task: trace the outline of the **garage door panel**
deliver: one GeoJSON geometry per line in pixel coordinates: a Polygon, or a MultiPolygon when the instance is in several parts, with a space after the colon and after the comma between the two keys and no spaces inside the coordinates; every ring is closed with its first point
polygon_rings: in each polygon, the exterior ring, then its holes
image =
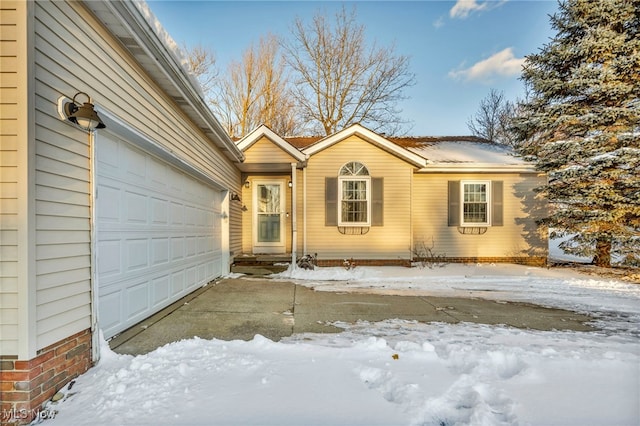
{"type": "Polygon", "coordinates": [[[122,321],[122,314],[121,309],[123,302],[121,296],[122,293],[119,289],[114,292],[101,295],[100,300],[100,327],[104,330],[108,330],[118,326],[122,321]]]}
{"type": "Polygon", "coordinates": [[[152,265],[154,266],[166,263],[169,261],[169,238],[156,238],[152,239],[152,265]]]}
{"type": "Polygon", "coordinates": [[[177,295],[181,294],[184,290],[184,282],[185,280],[184,271],[179,271],[171,274],[171,295],[175,297],[177,295]]]}
{"type": "Polygon", "coordinates": [[[153,307],[163,306],[163,305],[170,297],[170,279],[169,275],[164,275],[153,280],[152,285],[152,301],[153,307]]]}
{"type": "Polygon", "coordinates": [[[120,208],[121,203],[120,199],[121,191],[116,187],[103,183],[99,188],[99,195],[97,199],[97,219],[101,221],[119,222],[121,217],[120,208]]]}
{"type": "Polygon", "coordinates": [[[124,171],[128,178],[133,178],[134,180],[144,181],[146,178],[146,162],[149,157],[136,149],[133,149],[126,145],[120,144],[122,154],[122,158],[124,166],[124,171]]]}
{"type": "Polygon", "coordinates": [[[149,243],[147,239],[126,239],[124,243],[126,257],[125,258],[125,265],[124,272],[126,273],[148,267],[148,251],[149,243]]]}
{"type": "Polygon", "coordinates": [[[116,275],[121,273],[121,252],[122,252],[120,240],[101,240],[97,246],[97,250],[100,255],[97,259],[97,272],[100,277],[106,278],[112,275],[116,275]]]}
{"type": "Polygon", "coordinates": [[[220,217],[221,193],[173,166],[121,140],[105,136],[96,141],[97,187],[96,218],[97,240],[98,320],[107,338],[131,326],[221,274],[222,264],[220,217]]]}
{"type": "Polygon", "coordinates": [[[151,216],[153,224],[160,225],[167,225],[169,216],[169,203],[167,200],[155,198],[152,198],[151,205],[151,216]]]}
{"type": "Polygon", "coordinates": [[[125,312],[125,320],[141,320],[140,316],[149,311],[149,281],[141,281],[127,287],[125,295],[125,304],[127,308],[125,312]]]}

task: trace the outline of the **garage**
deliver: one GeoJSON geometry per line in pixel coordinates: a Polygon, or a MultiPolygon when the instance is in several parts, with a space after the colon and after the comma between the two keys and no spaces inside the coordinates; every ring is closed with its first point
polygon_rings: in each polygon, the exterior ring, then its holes
{"type": "Polygon", "coordinates": [[[104,132],[95,142],[95,251],[97,307],[98,322],[105,338],[109,338],[139,322],[223,273],[221,218],[221,205],[224,193],[211,182],[207,181],[177,160],[171,161],[170,154],[160,155],[142,147],[114,134],[104,132]]]}

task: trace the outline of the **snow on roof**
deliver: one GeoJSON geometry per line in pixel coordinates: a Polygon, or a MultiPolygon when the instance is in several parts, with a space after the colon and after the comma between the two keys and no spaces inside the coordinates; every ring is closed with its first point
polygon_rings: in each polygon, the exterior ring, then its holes
{"type": "Polygon", "coordinates": [[[132,2],[146,21],[148,25],[162,43],[169,53],[173,56],[175,61],[181,66],[193,86],[201,97],[205,100],[205,95],[197,78],[191,71],[189,67],[189,60],[185,53],[166,30],[152,11],[148,4],[143,0],[132,2]]]}
{"type": "Polygon", "coordinates": [[[519,165],[524,164],[524,160],[516,156],[511,149],[503,145],[493,143],[461,141],[442,141],[444,142],[429,143],[416,147],[408,148],[416,153],[425,157],[432,163],[484,163],[507,164],[519,165]]]}

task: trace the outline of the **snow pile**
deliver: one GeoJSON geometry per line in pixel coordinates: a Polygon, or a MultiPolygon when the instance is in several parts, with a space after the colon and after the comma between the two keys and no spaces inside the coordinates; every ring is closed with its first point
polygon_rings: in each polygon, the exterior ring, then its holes
{"type": "Polygon", "coordinates": [[[51,408],[59,411],[46,425],[206,425],[516,425],[637,425],[640,421],[640,341],[638,335],[640,296],[637,285],[599,280],[562,271],[501,265],[457,266],[433,270],[414,268],[320,268],[315,271],[289,271],[279,277],[296,276],[295,280],[315,288],[348,291],[435,292],[461,296],[500,293],[500,297],[544,302],[609,312],[598,320],[607,328],[602,332],[535,331],[478,324],[426,324],[395,319],[378,323],[334,324],[344,330],[338,334],[299,334],[275,343],[259,335],[249,342],[193,339],[169,344],[148,354],[135,357],[115,354],[104,344],[100,363],[78,379],[64,401],[51,408]]]}

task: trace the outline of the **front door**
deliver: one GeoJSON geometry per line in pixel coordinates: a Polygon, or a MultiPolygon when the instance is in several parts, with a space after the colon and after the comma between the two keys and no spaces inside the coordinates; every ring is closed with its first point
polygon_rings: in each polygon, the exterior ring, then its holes
{"type": "Polygon", "coordinates": [[[254,225],[253,248],[254,253],[285,253],[285,195],[283,182],[279,181],[258,181],[253,185],[254,191],[253,195],[254,207],[254,225]]]}

